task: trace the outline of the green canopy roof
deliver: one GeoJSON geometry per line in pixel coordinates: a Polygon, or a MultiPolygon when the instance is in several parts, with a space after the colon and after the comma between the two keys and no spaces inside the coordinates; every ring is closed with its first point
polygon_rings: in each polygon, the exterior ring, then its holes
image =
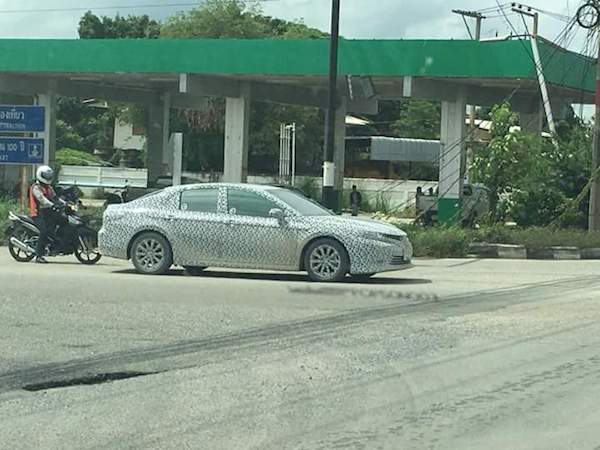
{"type": "MultiPolygon", "coordinates": [[[[206,39],[175,40],[171,39],[68,40],[0,39],[0,72],[132,73],[180,73],[287,76],[326,76],[328,68],[328,40],[254,40],[206,39]]],[[[468,40],[342,40],[340,47],[340,73],[349,75],[401,77],[410,76],[453,78],[518,79],[526,78],[536,79],[530,41],[518,40],[483,42],[468,40]]],[[[545,74],[548,82],[557,86],[591,92],[595,90],[593,59],[556,47],[541,39],[539,45],[545,74]]]]}

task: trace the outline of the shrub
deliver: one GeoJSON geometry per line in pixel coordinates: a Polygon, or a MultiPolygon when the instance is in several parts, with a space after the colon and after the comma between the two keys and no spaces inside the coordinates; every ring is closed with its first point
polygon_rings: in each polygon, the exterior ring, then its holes
{"type": "Polygon", "coordinates": [[[6,240],[5,232],[8,225],[8,217],[9,211],[17,211],[19,207],[18,208],[18,203],[12,200],[5,200],[0,197],[0,243],[2,243],[6,240]]]}
{"type": "Polygon", "coordinates": [[[390,197],[389,193],[383,192],[377,192],[374,199],[374,203],[373,207],[374,211],[386,214],[390,213],[392,209],[390,203],[390,197]]]}
{"type": "Polygon", "coordinates": [[[85,166],[90,165],[101,165],[102,163],[101,159],[96,156],[91,154],[84,151],[68,148],[62,148],[56,152],[56,163],[60,165],[81,165],[85,166]]]}
{"type": "Polygon", "coordinates": [[[446,258],[453,257],[457,258],[464,257],[468,254],[468,250],[471,240],[470,231],[455,227],[424,228],[412,225],[410,226],[401,226],[407,233],[410,240],[413,246],[414,255],[418,257],[427,257],[446,258]]]}
{"type": "Polygon", "coordinates": [[[535,249],[555,246],[587,248],[600,248],[600,232],[592,232],[576,229],[560,229],[545,227],[519,228],[500,225],[490,226],[475,230],[463,229],[455,226],[451,227],[425,228],[414,225],[399,225],[400,228],[406,231],[413,245],[415,256],[440,258],[465,257],[468,253],[469,244],[473,242],[484,242],[498,244],[505,244],[522,245],[528,248],[535,249]]]}

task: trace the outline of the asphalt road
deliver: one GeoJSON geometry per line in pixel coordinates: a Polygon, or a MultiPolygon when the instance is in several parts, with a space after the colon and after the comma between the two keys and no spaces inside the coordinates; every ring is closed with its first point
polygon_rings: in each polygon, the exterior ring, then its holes
{"type": "Polygon", "coordinates": [[[161,278],[134,275],[128,263],[108,259],[95,267],[84,267],[65,257],[46,266],[14,263],[0,247],[0,449],[181,448],[224,449],[405,449],[409,448],[562,449],[600,449],[600,262],[566,261],[420,260],[415,269],[379,276],[367,284],[345,283],[330,285],[308,283],[302,275],[212,270],[202,277],[185,277],[178,269],[161,278]]]}

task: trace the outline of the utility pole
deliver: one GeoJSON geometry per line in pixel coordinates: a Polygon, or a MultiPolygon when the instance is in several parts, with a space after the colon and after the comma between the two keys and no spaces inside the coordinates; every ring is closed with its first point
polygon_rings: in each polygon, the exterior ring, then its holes
{"type": "Polygon", "coordinates": [[[588,225],[588,230],[593,231],[600,230],[600,181],[597,174],[600,161],[600,36],[599,39],[598,58],[596,62],[596,81],[595,104],[595,120],[593,132],[592,174],[595,178],[591,186],[588,225]]]}
{"type": "MultiPolygon", "coordinates": [[[[598,53],[596,63],[596,80],[595,103],[595,113],[593,133],[592,164],[591,172],[593,179],[590,190],[590,196],[588,222],[588,231],[596,231],[600,230],[600,181],[598,176],[598,172],[600,163],[600,37],[599,35],[598,46],[598,53]]],[[[596,2],[591,0],[579,7],[576,15],[578,24],[587,30],[597,29],[600,24],[600,5],[596,2]]]]}
{"type": "Polygon", "coordinates": [[[339,200],[334,188],[335,172],[334,157],[335,135],[335,123],[337,104],[338,53],[339,37],[340,0],[332,0],[331,29],[329,61],[329,81],[328,104],[326,127],[326,139],[324,155],[322,200],[326,207],[333,210],[339,210],[339,200]]]}
{"type": "Polygon", "coordinates": [[[539,15],[537,12],[533,12],[533,8],[529,6],[521,4],[516,3],[512,3],[511,6],[512,6],[511,11],[521,14],[526,15],[533,18],[533,27],[532,36],[537,39],[539,28],[539,15]]]}
{"type": "Polygon", "coordinates": [[[555,147],[558,147],[558,142],[556,139],[556,128],[551,105],[545,77],[543,71],[542,64],[537,41],[538,35],[539,14],[530,7],[522,4],[512,3],[512,11],[525,16],[533,18],[533,30],[530,41],[531,43],[533,57],[544,108],[549,128],[552,135],[552,140],[555,147]]]}
{"type": "Polygon", "coordinates": [[[475,11],[455,10],[457,9],[451,11],[461,16],[470,35],[471,39],[480,40],[481,36],[482,20],[487,18],[480,13],[475,11]],[[474,37],[466,21],[466,17],[477,19],[476,20],[475,36],[474,37]]]}
{"type": "MultiPolygon", "coordinates": [[[[479,41],[481,38],[482,21],[487,18],[479,12],[454,9],[452,12],[461,16],[469,34],[472,39],[479,41]],[[466,17],[473,18],[476,20],[475,35],[473,35],[466,20],[466,17]]],[[[469,133],[470,137],[467,149],[466,161],[464,165],[466,166],[464,173],[466,174],[467,180],[469,179],[468,170],[472,163],[474,155],[473,143],[475,135],[475,127],[476,105],[469,105],[469,133]]]]}

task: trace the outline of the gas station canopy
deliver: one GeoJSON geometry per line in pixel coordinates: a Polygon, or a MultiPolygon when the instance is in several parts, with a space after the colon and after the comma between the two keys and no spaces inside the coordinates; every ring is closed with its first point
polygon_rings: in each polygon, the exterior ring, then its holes
{"type": "MultiPolygon", "coordinates": [[[[253,98],[260,99],[262,90],[266,101],[296,103],[283,88],[295,86],[311,89],[313,94],[302,100],[302,92],[297,92],[303,103],[316,103],[322,107],[325,99],[318,100],[326,86],[328,66],[328,40],[252,40],[206,39],[174,40],[170,39],[72,40],[28,40],[0,40],[0,74],[4,80],[12,75],[21,80],[54,82],[58,91],[68,91],[66,83],[73,83],[70,87],[73,94],[85,93],[85,87],[90,85],[138,90],[139,92],[180,91],[180,73],[195,76],[202,82],[198,94],[230,95],[239,93],[239,82],[255,83],[253,98]],[[267,92],[273,83],[282,88],[273,92],[267,92]],[[223,82],[216,87],[215,81],[223,82]]],[[[396,98],[408,92],[404,77],[413,77],[423,82],[434,80],[447,84],[409,86],[414,90],[435,98],[444,96],[444,86],[451,88],[456,82],[468,88],[491,89],[507,93],[514,88],[537,90],[537,82],[530,41],[524,40],[486,41],[463,40],[342,40],[340,44],[339,73],[357,78],[348,84],[357,98],[396,98]]],[[[560,97],[568,97],[578,103],[592,103],[595,86],[592,59],[560,48],[540,38],[539,47],[545,76],[551,91],[560,91],[560,97]]],[[[476,104],[484,105],[485,95],[472,95],[480,99],[476,104]]],[[[126,95],[131,100],[136,100],[135,95],[126,95]]]]}

